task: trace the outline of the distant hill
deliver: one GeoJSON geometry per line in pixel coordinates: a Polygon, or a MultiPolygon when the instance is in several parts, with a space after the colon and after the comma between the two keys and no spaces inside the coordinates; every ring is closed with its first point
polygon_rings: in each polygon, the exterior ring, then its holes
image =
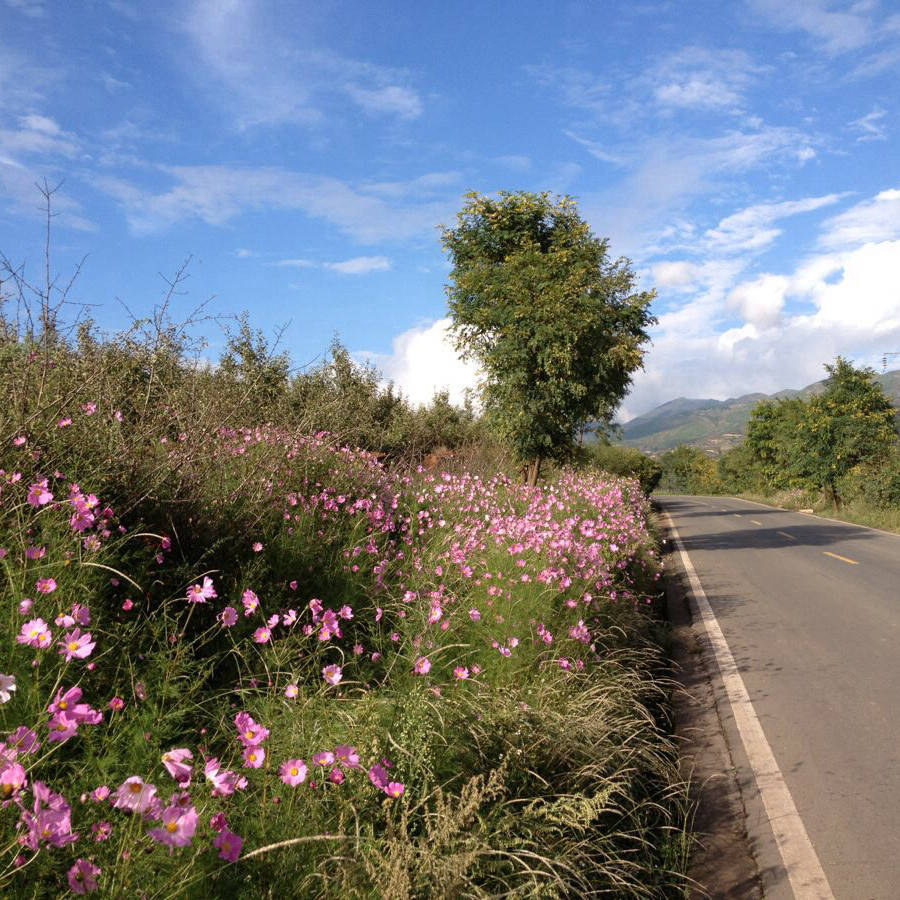
{"type": "MultiPolygon", "coordinates": [[[[658,454],[681,444],[694,446],[712,455],[718,455],[735,446],[743,440],[751,411],[756,404],[763,400],[795,396],[808,397],[822,391],[825,383],[823,379],[800,390],[784,390],[772,395],[754,393],[722,401],[710,399],[677,398],[631,420],[623,426],[623,442],[650,454],[658,454]]],[[[886,393],[900,409],[900,370],[883,373],[878,379],[886,393]]]]}

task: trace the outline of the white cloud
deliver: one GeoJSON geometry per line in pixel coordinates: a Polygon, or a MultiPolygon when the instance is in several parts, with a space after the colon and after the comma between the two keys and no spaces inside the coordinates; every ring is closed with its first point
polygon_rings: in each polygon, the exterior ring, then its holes
{"type": "Polygon", "coordinates": [[[610,152],[603,147],[599,142],[585,138],[570,130],[565,130],[564,134],[571,139],[587,150],[588,153],[595,158],[614,165],[624,165],[627,161],[625,156],[621,154],[610,152]]]}
{"type": "Polygon", "coordinates": [[[279,5],[265,6],[253,0],[219,0],[212,2],[192,2],[175,25],[189,40],[192,47],[190,71],[193,76],[206,82],[214,99],[229,105],[240,129],[263,125],[299,124],[306,125],[327,122],[326,109],[339,101],[350,104],[370,115],[414,119],[422,113],[422,101],[403,71],[344,57],[316,45],[313,39],[319,14],[314,6],[293,5],[282,10],[279,5]]]}
{"type": "Polygon", "coordinates": [[[322,267],[343,275],[362,275],[374,272],[389,271],[392,267],[391,260],[384,256],[361,256],[341,261],[324,263],[322,267]]]}
{"type": "Polygon", "coordinates": [[[879,193],[875,198],[862,202],[847,210],[827,220],[824,224],[819,243],[826,248],[839,248],[867,242],[890,240],[900,237],[900,189],[889,189],[879,193]]]}
{"type": "Polygon", "coordinates": [[[373,272],[388,271],[393,267],[390,259],[384,256],[360,256],[341,261],[322,262],[301,258],[281,259],[274,264],[279,267],[306,269],[316,268],[332,271],[342,275],[358,276],[368,274],[373,272]]]}
{"type": "Polygon", "coordinates": [[[474,364],[461,361],[454,348],[449,331],[450,319],[444,318],[431,324],[409,329],[393,339],[392,353],[388,354],[365,353],[360,355],[370,359],[383,373],[388,380],[393,381],[414,404],[427,404],[438,390],[448,390],[452,402],[461,404],[465,398],[466,391],[476,388],[478,380],[478,371],[474,364]]]}
{"type": "Polygon", "coordinates": [[[715,228],[707,231],[704,235],[705,242],[718,252],[729,253],[761,249],[771,244],[781,233],[780,229],[773,227],[773,223],[784,218],[816,210],[837,202],[845,195],[835,193],[818,197],[814,197],[793,201],[760,204],[748,207],[721,220],[715,228]]]}
{"type": "Polygon", "coordinates": [[[451,217],[457,202],[455,198],[392,202],[377,196],[371,196],[337,178],[294,172],[279,168],[238,168],[226,166],[170,166],[160,168],[174,182],[170,188],[154,192],[123,179],[100,175],[93,180],[95,185],[119,201],[125,210],[130,228],[136,234],[155,233],[184,220],[198,219],[212,225],[223,225],[248,210],[268,209],[295,210],[312,218],[326,221],[363,244],[405,238],[430,232],[436,224],[451,217]]]}
{"type": "Polygon", "coordinates": [[[872,111],[858,119],[850,123],[850,126],[857,129],[860,133],[856,140],[863,142],[878,140],[887,140],[887,135],[885,125],[882,120],[886,117],[887,113],[884,109],[876,106],[872,111]]]}
{"type": "Polygon", "coordinates": [[[637,373],[633,390],[625,402],[622,417],[638,415],[676,396],[723,398],[756,391],[769,393],[788,387],[798,388],[824,377],[822,366],[840,353],[863,364],[875,365],[885,349],[900,347],[900,240],[868,243],[854,249],[817,256],[803,262],[790,274],[766,273],[734,286],[726,296],[701,294],[675,312],[661,316],[653,335],[653,348],[646,358],[646,371],[637,373]],[[723,314],[730,310],[739,313],[744,322],[722,330],[723,314]]]}
{"type": "Polygon", "coordinates": [[[840,4],[844,9],[833,9],[834,3],[827,0],[749,0],[750,6],[782,29],[803,31],[820,41],[829,52],[838,53],[859,48],[870,42],[873,36],[872,5],[867,3],[840,4]]]}
{"type": "Polygon", "coordinates": [[[687,47],[669,56],[659,63],[646,78],[642,79],[642,84],[651,90],[656,101],[665,107],[714,111],[742,112],[744,93],[765,68],[754,63],[746,52],[739,50],[712,50],[701,47],[687,47]]]}

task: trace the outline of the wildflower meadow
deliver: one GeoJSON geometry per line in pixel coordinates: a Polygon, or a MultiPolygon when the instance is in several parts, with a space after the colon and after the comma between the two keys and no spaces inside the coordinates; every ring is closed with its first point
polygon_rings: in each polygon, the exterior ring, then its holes
{"type": "Polygon", "coordinates": [[[214,380],[225,376],[119,348],[118,367],[93,368],[89,356],[114,352],[104,344],[36,349],[22,339],[6,341],[0,486],[0,895],[24,898],[84,894],[136,897],[680,896],[687,850],[685,793],[665,730],[666,684],[658,639],[659,559],[648,525],[648,503],[637,482],[566,468],[533,489],[478,466],[425,469],[348,446],[334,433],[237,420],[243,413],[214,380]]]}

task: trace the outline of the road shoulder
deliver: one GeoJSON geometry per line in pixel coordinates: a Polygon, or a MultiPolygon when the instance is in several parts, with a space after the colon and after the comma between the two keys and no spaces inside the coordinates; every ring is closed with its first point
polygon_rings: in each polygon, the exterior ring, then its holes
{"type": "MultiPolygon", "coordinates": [[[[692,897],[763,898],[760,876],[746,828],[747,815],[735,765],[726,740],[711,672],[715,672],[715,662],[694,626],[689,599],[689,583],[672,542],[669,538],[664,546],[666,601],[671,630],[671,650],[678,687],[673,695],[673,710],[682,776],[690,782],[692,796],[697,805],[694,822],[694,832],[697,839],[689,874],[704,889],[692,891],[692,897]]],[[[661,516],[660,525],[664,535],[669,532],[661,516]]]]}

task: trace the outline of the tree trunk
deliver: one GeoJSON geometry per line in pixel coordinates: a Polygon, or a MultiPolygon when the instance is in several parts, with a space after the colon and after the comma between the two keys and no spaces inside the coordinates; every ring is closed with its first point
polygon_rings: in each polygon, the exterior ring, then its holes
{"type": "Polygon", "coordinates": [[[539,455],[526,465],[524,473],[526,486],[535,487],[540,476],[542,459],[539,455]]]}

